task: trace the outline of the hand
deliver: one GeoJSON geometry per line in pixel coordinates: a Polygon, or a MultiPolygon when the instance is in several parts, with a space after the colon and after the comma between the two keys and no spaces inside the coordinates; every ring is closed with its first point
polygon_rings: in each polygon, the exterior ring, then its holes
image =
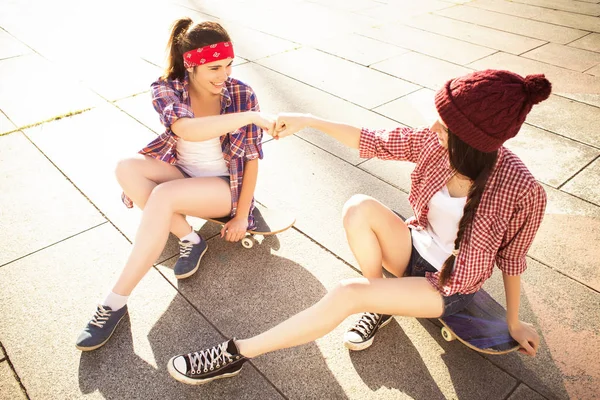
{"type": "Polygon", "coordinates": [[[275,125],[276,117],[270,114],[261,112],[255,112],[252,119],[252,123],[263,129],[265,131],[271,136],[275,130],[275,125]]]}
{"type": "Polygon", "coordinates": [[[526,323],[518,320],[518,324],[512,327],[509,324],[509,332],[512,337],[521,345],[519,352],[532,356],[536,355],[539,344],[540,339],[538,334],[532,324],[526,323]]]}
{"type": "Polygon", "coordinates": [[[308,124],[310,119],[310,115],[306,114],[292,113],[280,113],[277,117],[275,131],[272,135],[275,139],[282,138],[293,134],[305,128],[308,124]]]}
{"type": "Polygon", "coordinates": [[[220,234],[221,238],[225,238],[225,240],[232,242],[237,242],[244,238],[247,231],[248,223],[248,218],[244,216],[237,216],[237,215],[226,223],[223,227],[220,234]]]}

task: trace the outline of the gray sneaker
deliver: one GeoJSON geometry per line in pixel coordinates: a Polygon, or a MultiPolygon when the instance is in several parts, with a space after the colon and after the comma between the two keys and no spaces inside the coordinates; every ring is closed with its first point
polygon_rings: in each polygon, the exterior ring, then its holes
{"type": "Polygon", "coordinates": [[[179,241],[180,251],[180,257],[174,267],[174,274],[177,279],[184,279],[189,277],[197,271],[202,257],[206,252],[208,247],[206,242],[201,236],[198,245],[188,241],[179,241]]]}
{"type": "Polygon", "coordinates": [[[119,323],[127,313],[127,304],[115,312],[109,306],[98,305],[96,312],[76,341],[76,348],[83,351],[89,351],[94,350],[104,345],[111,337],[119,323]]]}
{"type": "Polygon", "coordinates": [[[371,346],[375,335],[379,328],[381,328],[386,325],[392,320],[392,316],[365,312],[359,319],[345,334],[343,340],[345,347],[351,350],[358,351],[363,350],[371,346]]]}

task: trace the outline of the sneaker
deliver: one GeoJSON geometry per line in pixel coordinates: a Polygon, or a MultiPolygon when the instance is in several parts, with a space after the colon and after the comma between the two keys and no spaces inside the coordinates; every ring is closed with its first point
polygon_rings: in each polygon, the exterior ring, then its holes
{"type": "Polygon", "coordinates": [[[374,313],[367,313],[369,312],[363,314],[357,322],[345,333],[343,341],[345,346],[350,350],[359,351],[370,347],[373,342],[376,333],[378,329],[388,324],[392,319],[392,315],[385,315],[374,313]]]}
{"type": "Polygon", "coordinates": [[[179,241],[180,251],[180,257],[174,267],[174,274],[177,279],[184,279],[189,277],[197,271],[202,257],[206,252],[208,247],[206,242],[201,236],[199,244],[194,244],[186,240],[184,241],[179,241]]]}
{"type": "Polygon", "coordinates": [[[230,339],[222,344],[197,352],[176,356],[170,359],[168,363],[167,368],[172,377],[180,382],[193,385],[197,385],[207,383],[213,380],[235,376],[241,371],[244,362],[249,360],[240,354],[235,344],[234,339],[230,339]]]}
{"type": "Polygon", "coordinates": [[[84,351],[89,351],[94,350],[104,345],[111,337],[119,323],[127,313],[127,305],[124,306],[117,311],[113,311],[110,307],[106,306],[98,305],[95,315],[92,318],[77,339],[76,344],[77,349],[84,351]]]}

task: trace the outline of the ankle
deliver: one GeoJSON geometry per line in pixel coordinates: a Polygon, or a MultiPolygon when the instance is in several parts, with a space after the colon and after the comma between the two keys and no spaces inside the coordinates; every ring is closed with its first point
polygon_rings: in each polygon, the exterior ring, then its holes
{"type": "Polygon", "coordinates": [[[259,355],[261,355],[256,353],[256,351],[253,351],[252,348],[251,344],[246,340],[234,339],[234,342],[238,350],[238,353],[248,359],[253,358],[259,355]]]}

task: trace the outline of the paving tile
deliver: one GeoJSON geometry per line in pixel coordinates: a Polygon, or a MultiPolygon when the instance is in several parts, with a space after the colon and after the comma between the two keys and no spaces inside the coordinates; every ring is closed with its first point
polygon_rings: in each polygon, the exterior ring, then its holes
{"type": "Polygon", "coordinates": [[[424,88],[374,109],[374,111],[408,126],[414,127],[423,126],[428,126],[438,117],[434,101],[435,90],[424,88]]]}
{"type": "Polygon", "coordinates": [[[299,44],[270,35],[234,23],[230,24],[224,23],[224,26],[234,42],[234,46],[236,58],[239,56],[251,61],[295,49],[300,46],[299,44]]]}
{"type": "Polygon", "coordinates": [[[5,354],[2,348],[0,346],[0,361],[3,361],[5,358],[5,354]]]}
{"type": "Polygon", "coordinates": [[[31,53],[32,50],[5,31],[0,28],[0,59],[3,59],[18,56],[25,54],[31,53]]]}
{"type": "Polygon", "coordinates": [[[389,160],[382,160],[374,158],[366,161],[357,167],[381,179],[385,182],[399,189],[407,195],[410,191],[411,180],[410,175],[414,169],[415,164],[405,161],[390,162],[389,160]]]}
{"type": "Polygon", "coordinates": [[[462,21],[476,24],[542,40],[562,44],[566,44],[570,42],[586,35],[587,33],[583,31],[554,25],[529,19],[498,13],[476,8],[464,6],[457,6],[436,12],[436,14],[456,19],[462,21]]]}
{"type": "Polygon", "coordinates": [[[367,66],[394,56],[408,52],[409,50],[353,33],[351,33],[324,40],[317,40],[313,43],[311,43],[312,47],[316,48],[330,54],[367,66]]]}
{"type": "Polygon", "coordinates": [[[82,234],[0,269],[0,279],[14,283],[0,288],[0,338],[10,353],[12,363],[32,399],[90,397],[100,395],[106,398],[183,398],[190,396],[197,398],[280,398],[272,386],[248,364],[242,375],[219,385],[207,385],[196,387],[180,384],[171,378],[165,367],[170,357],[196,347],[198,343],[217,342],[224,338],[201,316],[196,312],[156,270],[150,270],[130,298],[128,304],[130,317],[122,322],[109,342],[97,351],[82,353],[75,348],[74,342],[93,311],[96,303],[113,283],[130,248],[129,243],[109,224],[82,234]],[[44,374],[40,374],[40,365],[44,365],[44,374]],[[47,351],[39,351],[41,343],[47,351]]]}
{"type": "MultiPolygon", "coordinates": [[[[537,355],[533,358],[515,353],[503,356],[485,356],[489,361],[515,376],[532,389],[549,399],[592,399],[600,381],[600,365],[596,362],[600,356],[600,347],[594,345],[600,341],[600,314],[588,312],[600,308],[600,295],[577,282],[533,260],[528,259],[528,270],[522,275],[520,319],[533,324],[540,335],[541,340],[537,355]]],[[[504,292],[501,273],[495,273],[483,287],[496,299],[504,305],[504,292]]]]}
{"type": "Polygon", "coordinates": [[[304,48],[259,60],[258,63],[286,75],[366,108],[372,108],[397,98],[419,88],[415,85],[368,68],[347,62],[341,59],[313,49],[304,48]],[[306,68],[307,64],[318,66],[314,68],[306,68]]]}
{"type": "Polygon", "coordinates": [[[354,258],[347,245],[342,224],[341,213],[344,203],[354,194],[361,193],[372,196],[403,215],[408,216],[412,213],[405,194],[369,174],[354,168],[349,164],[295,137],[291,137],[269,142],[263,146],[269,155],[262,162],[255,196],[266,206],[287,209],[297,216],[296,227],[349,263],[355,264],[354,258]]]}
{"type": "Polygon", "coordinates": [[[574,279],[584,282],[596,291],[600,290],[600,267],[599,262],[600,256],[597,244],[600,240],[600,208],[565,192],[543,185],[548,197],[548,203],[543,221],[529,252],[530,256],[574,279]]]}
{"type": "Polygon", "coordinates": [[[587,31],[596,32],[600,32],[600,18],[592,16],[572,13],[568,12],[546,9],[545,9],[540,13],[534,19],[558,25],[566,26],[587,31]]]}
{"type": "MultiPolygon", "coordinates": [[[[288,398],[358,399],[439,398],[505,398],[515,384],[515,380],[463,346],[446,343],[428,321],[424,321],[429,330],[412,318],[397,318],[379,334],[373,346],[367,352],[349,353],[340,342],[347,326],[355,321],[356,316],[351,316],[341,323],[333,332],[314,342],[254,358],[252,363],[288,398]],[[386,359],[386,368],[373,368],[386,359]]],[[[263,242],[248,250],[215,238],[209,242],[213,252],[206,256],[206,263],[194,277],[177,283],[179,290],[227,336],[242,338],[257,334],[315,303],[342,279],[357,277],[358,274],[313,241],[293,229],[273,237],[267,237],[263,242]],[[227,293],[236,293],[235,298],[227,293]]],[[[171,268],[168,263],[159,269],[171,268]]]]}
{"type": "Polygon", "coordinates": [[[600,160],[596,159],[593,163],[588,166],[564,186],[561,189],[576,196],[594,203],[600,206],[600,189],[598,186],[598,177],[600,177],[600,160]]]}
{"type": "Polygon", "coordinates": [[[0,134],[6,133],[12,131],[16,129],[15,125],[8,119],[4,113],[0,111],[0,134]]]}
{"type": "Polygon", "coordinates": [[[99,104],[100,98],[77,83],[75,79],[66,77],[51,64],[38,55],[32,54],[0,61],[0,76],[10,76],[11,79],[0,79],[0,109],[19,127],[47,120],[54,117],[89,108],[99,104]],[[37,93],[33,97],[31,93],[37,93]]]}
{"type": "Polygon", "coordinates": [[[511,395],[507,400],[545,400],[546,398],[534,391],[526,385],[521,383],[517,388],[511,395]]]}
{"type": "Polygon", "coordinates": [[[417,2],[388,2],[385,4],[380,4],[379,6],[360,11],[361,14],[366,15],[380,21],[391,22],[405,21],[415,16],[424,14],[438,10],[447,8],[453,6],[450,3],[441,1],[431,0],[424,0],[417,2]]]}
{"type": "Polygon", "coordinates": [[[514,54],[519,54],[535,48],[544,44],[546,42],[535,39],[502,31],[455,20],[437,15],[430,14],[426,14],[409,19],[406,24],[413,27],[464,41],[514,54]]]}
{"type": "Polygon", "coordinates": [[[163,133],[165,129],[161,122],[158,114],[153,107],[150,92],[146,92],[138,95],[119,100],[114,104],[119,108],[144,125],[153,131],[157,134],[163,133]]]}
{"type": "Polygon", "coordinates": [[[582,72],[600,64],[600,53],[585,50],[577,49],[562,45],[551,43],[544,45],[521,55],[528,58],[565,68],[582,72]]]}
{"type": "Polygon", "coordinates": [[[521,129],[518,135],[506,142],[506,146],[519,156],[535,177],[538,180],[556,188],[565,182],[600,154],[600,150],[525,124],[521,129]]]}
{"type": "Polygon", "coordinates": [[[362,10],[379,6],[382,4],[380,1],[372,0],[307,0],[311,2],[320,4],[324,6],[336,9],[348,11],[353,12],[357,12],[362,10]]]}
{"type": "Polygon", "coordinates": [[[494,53],[493,49],[480,46],[444,36],[405,26],[394,24],[390,24],[380,27],[373,27],[357,31],[362,35],[376,39],[424,54],[457,64],[464,65],[494,53]]]}
{"type": "Polygon", "coordinates": [[[0,176],[0,184],[3,194],[0,198],[0,213],[3,225],[11,228],[0,230],[0,241],[2,248],[0,255],[0,266],[4,264],[104,222],[106,221],[97,211],[27,139],[20,131],[0,138],[0,163],[3,172],[0,176]]]}
{"type": "MultiPolygon", "coordinates": [[[[310,113],[330,120],[342,122],[360,127],[365,126],[376,128],[390,128],[398,126],[397,122],[386,118],[308,85],[258,65],[253,64],[240,67],[234,70],[233,76],[251,85],[257,94],[261,106],[261,110],[275,114],[279,112],[289,112],[310,113]]],[[[357,151],[349,148],[329,136],[307,128],[296,135],[337,156],[353,164],[357,164],[365,160],[359,158],[357,151]]],[[[263,147],[266,159],[271,157],[269,150],[263,147]]],[[[269,137],[265,136],[264,141],[269,137]]]]}
{"type": "Polygon", "coordinates": [[[465,4],[470,7],[474,7],[520,17],[535,19],[535,17],[544,11],[542,8],[512,1],[498,0],[476,0],[465,4]]]}
{"type": "Polygon", "coordinates": [[[600,4],[592,4],[580,1],[558,0],[513,0],[519,3],[534,5],[542,7],[547,8],[565,11],[582,14],[586,14],[594,16],[600,15],[600,4]]]}
{"type": "Polygon", "coordinates": [[[528,123],[569,138],[600,148],[600,134],[594,126],[597,120],[598,108],[559,96],[551,95],[550,98],[534,106],[526,118],[528,123]]]}
{"type": "Polygon", "coordinates": [[[0,362],[0,393],[3,399],[9,399],[14,400],[23,399],[23,400],[27,399],[14,375],[14,374],[8,362],[4,361],[5,362],[0,362]]]}
{"type": "MultiPolygon", "coordinates": [[[[114,169],[120,159],[130,157],[156,137],[154,133],[124,113],[111,106],[106,106],[70,118],[46,124],[27,130],[26,134],[69,178],[102,213],[132,241],[135,237],[141,216],[141,212],[138,208],[128,209],[122,204],[120,197],[122,191],[114,176],[114,169]],[[100,137],[104,139],[92,142],[88,137],[100,137]],[[69,143],[69,147],[61,146],[65,142],[69,143]],[[86,136],[80,133],[86,131],[86,136]]],[[[188,219],[195,229],[203,228],[204,221],[199,219],[192,218],[188,219]]],[[[210,229],[202,232],[210,237],[218,230],[212,224],[210,229]]],[[[176,246],[170,249],[172,256],[178,250],[176,246]]]]}
{"type": "Polygon", "coordinates": [[[467,68],[448,62],[414,52],[411,52],[394,57],[382,62],[372,65],[371,68],[382,71],[407,81],[436,90],[440,88],[447,80],[470,73],[472,69],[467,68]]]}
{"type": "MultiPolygon", "coordinates": [[[[484,69],[491,68],[511,70],[522,75],[544,73],[551,82],[553,86],[553,93],[562,96],[600,107],[600,78],[590,75],[568,70],[547,64],[504,53],[498,53],[491,56],[468,65],[468,67],[476,69],[484,69]]],[[[536,108],[545,103],[544,102],[537,105],[536,108]]]]}

